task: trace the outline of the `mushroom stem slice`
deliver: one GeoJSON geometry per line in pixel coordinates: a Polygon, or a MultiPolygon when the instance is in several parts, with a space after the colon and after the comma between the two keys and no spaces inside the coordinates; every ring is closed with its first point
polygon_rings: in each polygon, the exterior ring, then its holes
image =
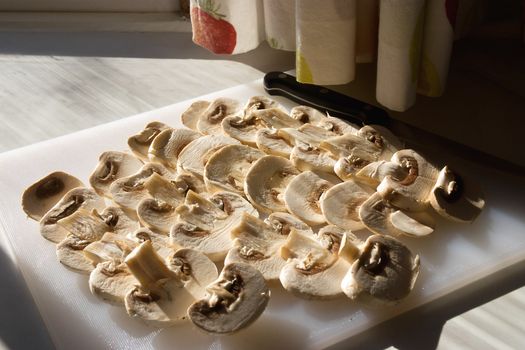
{"type": "Polygon", "coordinates": [[[185,129],[165,129],[158,134],[152,142],[148,150],[148,157],[151,162],[156,162],[173,169],[176,169],[177,160],[180,153],[186,145],[187,145],[192,141],[200,137],[202,135],[197,132],[185,129]]]}
{"type": "Polygon", "coordinates": [[[196,126],[199,132],[206,135],[217,134],[222,134],[221,123],[224,118],[228,116],[237,114],[241,111],[241,107],[238,101],[227,98],[220,98],[213,101],[200,116],[196,126]]]}
{"type": "Polygon", "coordinates": [[[96,268],[90,273],[89,280],[89,287],[92,294],[111,304],[120,305],[124,305],[124,300],[127,293],[135,287],[138,282],[134,276],[130,272],[126,265],[119,260],[108,260],[97,264],[96,268]]]}
{"type": "Polygon", "coordinates": [[[449,167],[445,166],[440,172],[435,184],[430,194],[429,199],[430,203],[437,213],[450,220],[467,223],[472,222],[479,214],[482,210],[485,204],[482,192],[478,185],[470,181],[466,181],[458,174],[452,171],[449,167]]]}
{"type": "Polygon", "coordinates": [[[97,166],[90,176],[89,181],[91,185],[99,195],[111,198],[111,194],[109,190],[110,185],[116,180],[120,178],[129,176],[136,173],[144,165],[140,160],[129,154],[124,152],[109,151],[101,154],[99,158],[99,162],[97,166]]]}
{"type": "Polygon", "coordinates": [[[22,207],[25,213],[34,220],[38,221],[53,207],[54,207],[65,194],[72,189],[78,187],[83,187],[83,184],[80,180],[73,176],[64,172],[57,171],[50,174],[39,180],[26,189],[22,196],[22,207]]]}
{"type": "Polygon", "coordinates": [[[367,239],[362,248],[360,258],[355,261],[343,280],[341,286],[344,292],[349,298],[354,299],[361,298],[365,301],[379,303],[393,304],[398,302],[409,294],[413,287],[418,276],[420,263],[418,254],[414,256],[404,244],[392,237],[377,235],[372,235],[367,239]]]}
{"type": "Polygon", "coordinates": [[[340,258],[344,259],[352,264],[356,259],[358,259],[361,253],[361,249],[360,248],[363,242],[361,242],[352,232],[346,232],[342,237],[339,248],[338,254],[340,258]]]}
{"type": "Polygon", "coordinates": [[[396,181],[400,181],[406,178],[408,174],[407,169],[402,167],[395,163],[382,160],[374,162],[368,164],[361,169],[355,174],[355,178],[361,181],[367,183],[371,187],[376,188],[381,182],[384,178],[388,176],[392,177],[396,181]]]}
{"type": "Polygon", "coordinates": [[[161,122],[155,121],[147,124],[144,129],[137,134],[132,136],[128,140],[128,145],[134,155],[140,159],[145,162],[149,162],[148,155],[148,151],[151,144],[155,138],[161,131],[170,128],[165,124],[161,122]]]}
{"type": "Polygon", "coordinates": [[[111,231],[111,227],[98,217],[83,209],[79,209],[72,214],[56,222],[58,225],[63,228],[71,234],[83,240],[89,241],[93,242],[100,239],[105,233],[111,231]]]}
{"type": "Polygon", "coordinates": [[[211,102],[205,101],[197,101],[192,103],[186,111],[182,113],[181,117],[181,121],[183,125],[190,129],[194,131],[198,131],[197,128],[197,124],[200,117],[209,106],[211,102]]]}
{"type": "Polygon", "coordinates": [[[193,303],[188,310],[188,315],[193,324],[206,332],[216,334],[226,334],[235,332],[253,323],[265,309],[270,297],[270,291],[261,273],[250,265],[239,263],[233,263],[225,266],[217,280],[208,286],[208,293],[206,297],[193,303]]]}

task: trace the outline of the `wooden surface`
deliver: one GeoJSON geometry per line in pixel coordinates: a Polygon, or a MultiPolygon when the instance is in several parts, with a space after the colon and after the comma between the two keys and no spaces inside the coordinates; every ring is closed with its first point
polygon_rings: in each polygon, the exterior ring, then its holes
{"type": "MultiPolygon", "coordinates": [[[[234,57],[215,57],[192,44],[188,33],[24,33],[10,32],[0,34],[0,151],[6,151],[96,125],[105,123],[206,93],[254,80],[262,76],[261,71],[292,69],[294,64],[294,54],[275,51],[263,46],[254,52],[234,57]]],[[[375,328],[336,348],[425,348],[523,348],[525,344],[525,282],[525,264],[521,264],[499,275],[498,279],[480,281],[474,287],[446,300],[441,300],[421,309],[415,310],[375,328]]],[[[31,302],[16,304],[10,301],[12,297],[30,298],[9,258],[9,247],[3,242],[0,257],[1,274],[5,279],[0,286],[0,344],[12,348],[52,348],[31,302]]],[[[515,101],[518,108],[524,100],[522,94],[523,78],[517,89],[504,92],[494,83],[487,83],[487,77],[474,70],[466,70],[474,79],[499,91],[506,100],[515,101]]],[[[353,95],[365,99],[373,99],[373,89],[369,87],[371,79],[360,79],[361,83],[338,88],[344,91],[354,91],[358,85],[363,87],[353,95]]],[[[425,120],[409,113],[400,117],[425,125],[425,120]]],[[[487,127],[483,118],[483,108],[478,106],[479,114],[475,115],[483,127],[487,127]]],[[[515,128],[523,125],[506,115],[515,128]]],[[[508,90],[514,83],[510,82],[503,86],[503,90],[508,90]]],[[[491,104],[484,96],[479,102],[491,104]]],[[[490,79],[501,82],[492,75],[490,79]]],[[[469,103],[465,108],[475,108],[469,103]]],[[[514,142],[524,142],[522,137],[514,142]]]]}

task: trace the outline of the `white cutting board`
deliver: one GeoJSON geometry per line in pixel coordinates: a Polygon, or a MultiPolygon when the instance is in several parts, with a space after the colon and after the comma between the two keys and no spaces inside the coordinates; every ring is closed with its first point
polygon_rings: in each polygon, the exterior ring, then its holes
{"type": "MultiPolygon", "coordinates": [[[[107,150],[125,150],[127,137],[142,129],[147,122],[155,120],[163,121],[174,127],[181,127],[179,116],[193,101],[188,101],[9,152],[0,155],[0,230],[10,241],[21,271],[33,296],[54,343],[58,349],[183,349],[196,348],[200,349],[309,348],[322,348],[339,342],[396,315],[450,293],[479,279],[525,259],[525,187],[523,179],[500,173],[466,161],[454,160],[447,156],[447,162],[473,177],[481,183],[486,195],[487,207],[472,225],[438,222],[436,231],[429,237],[419,239],[409,238],[402,239],[421,259],[421,273],[414,290],[408,298],[399,305],[380,309],[368,309],[345,298],[331,301],[308,301],[287,294],[278,286],[272,287],[272,297],[267,309],[258,321],[249,328],[231,336],[214,337],[200,332],[187,323],[165,329],[158,329],[146,326],[139,321],[128,317],[123,309],[103,303],[89,293],[86,277],[67,270],[56,260],[54,245],[40,236],[37,223],[27,218],[21,209],[20,202],[22,191],[33,182],[55,170],[62,170],[75,175],[87,183],[87,178],[96,165],[99,154],[107,150]]],[[[207,100],[226,96],[245,101],[251,96],[264,94],[261,80],[201,97],[207,100]]],[[[292,103],[278,98],[288,108],[292,103]]]]}

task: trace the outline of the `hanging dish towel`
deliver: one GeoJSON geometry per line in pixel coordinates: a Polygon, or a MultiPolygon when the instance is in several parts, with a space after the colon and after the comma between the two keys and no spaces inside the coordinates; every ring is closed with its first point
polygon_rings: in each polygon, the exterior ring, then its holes
{"type": "Polygon", "coordinates": [[[346,84],[354,80],[356,63],[377,61],[376,97],[378,102],[392,110],[404,111],[415,103],[417,93],[429,96],[440,96],[444,91],[454,35],[454,26],[459,0],[210,0],[191,0],[191,17],[194,42],[217,54],[234,54],[247,52],[255,48],[265,39],[272,48],[296,52],[297,81],[322,85],[346,84]]]}

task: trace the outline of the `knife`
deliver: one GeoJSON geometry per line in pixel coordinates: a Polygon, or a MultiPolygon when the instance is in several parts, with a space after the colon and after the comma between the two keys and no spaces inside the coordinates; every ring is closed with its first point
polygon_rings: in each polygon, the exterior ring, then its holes
{"type": "Polygon", "coordinates": [[[298,83],[296,78],[286,73],[276,71],[267,73],[264,77],[264,89],[268,94],[285,97],[300,104],[309,106],[331,115],[361,126],[375,124],[386,127],[412,148],[439,150],[469,160],[474,161],[504,172],[525,177],[525,168],[519,165],[430,132],[395,119],[391,118],[385,110],[318,85],[298,83]]]}

